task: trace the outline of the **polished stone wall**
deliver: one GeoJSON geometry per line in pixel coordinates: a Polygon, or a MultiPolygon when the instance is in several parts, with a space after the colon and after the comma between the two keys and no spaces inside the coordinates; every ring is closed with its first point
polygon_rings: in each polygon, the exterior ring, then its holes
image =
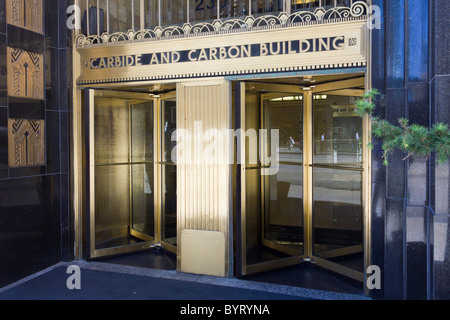
{"type": "MultiPolygon", "coordinates": [[[[382,290],[374,291],[371,296],[378,299],[450,299],[450,264],[449,211],[449,163],[438,164],[434,156],[428,159],[418,157],[404,160],[405,154],[395,153],[390,157],[390,166],[383,167],[381,144],[377,140],[373,154],[372,245],[373,264],[381,266],[383,281],[382,290]]],[[[377,102],[377,114],[393,123],[400,117],[408,117],[412,123],[430,126],[437,122],[450,123],[449,103],[450,99],[450,53],[449,49],[450,1],[444,0],[404,0],[392,1],[374,0],[373,4],[378,5],[382,10],[382,30],[373,30],[373,87],[377,88],[384,94],[377,102]]]]}
{"type": "MultiPolygon", "coordinates": [[[[69,88],[71,79],[70,34],[65,24],[68,1],[54,0],[43,0],[42,32],[36,32],[22,26],[7,24],[6,19],[6,8],[9,0],[0,0],[0,267],[0,287],[4,286],[59,262],[73,259],[73,238],[71,231],[69,174],[70,170],[70,153],[69,142],[71,110],[71,94],[69,88]],[[12,138],[8,131],[8,119],[22,119],[43,120],[45,130],[44,153],[45,160],[43,164],[15,167],[8,163],[8,139],[12,138]],[[41,97],[18,97],[8,94],[7,88],[12,86],[12,80],[7,77],[7,47],[22,50],[43,56],[44,89],[41,97]]],[[[30,0],[27,5],[33,4],[30,0]]]]}

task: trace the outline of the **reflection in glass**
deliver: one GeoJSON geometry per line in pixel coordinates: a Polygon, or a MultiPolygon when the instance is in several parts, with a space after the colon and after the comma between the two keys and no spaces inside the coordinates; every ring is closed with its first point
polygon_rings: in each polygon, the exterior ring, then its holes
{"type": "Polygon", "coordinates": [[[265,211],[265,220],[264,231],[265,239],[280,244],[287,245],[298,250],[302,255],[303,235],[303,186],[302,167],[298,165],[293,165],[281,164],[279,170],[278,174],[265,177],[265,188],[264,193],[265,211]]]}
{"type": "Polygon", "coordinates": [[[173,139],[176,128],[176,99],[162,100],[162,127],[163,131],[162,140],[162,168],[163,174],[162,189],[163,193],[162,224],[162,240],[167,243],[176,246],[177,234],[177,168],[175,162],[176,159],[173,159],[174,148],[176,147],[176,139],[173,139]]]}
{"type": "Polygon", "coordinates": [[[103,95],[95,97],[94,111],[95,189],[95,245],[97,249],[104,249],[136,243],[154,236],[154,209],[153,146],[153,107],[151,102],[133,104],[127,99],[103,97],[103,95]],[[131,234],[131,229],[140,232],[146,236],[137,238],[131,234]]]}
{"type": "Polygon", "coordinates": [[[129,190],[130,186],[129,165],[106,165],[95,167],[95,245],[96,249],[102,249],[137,242],[129,237],[129,214],[130,203],[129,190]]]}
{"type": "Polygon", "coordinates": [[[292,3],[291,10],[292,12],[299,11],[306,11],[306,10],[310,11],[314,11],[315,10],[320,6],[320,2],[317,0],[292,0],[291,3],[292,3]]]}
{"type": "Polygon", "coordinates": [[[249,10],[248,7],[248,1],[226,0],[220,0],[220,19],[224,20],[237,18],[244,19],[246,15],[248,15],[249,10]]]}
{"type": "Polygon", "coordinates": [[[303,175],[302,162],[303,154],[302,149],[303,131],[303,101],[302,96],[285,96],[264,100],[263,127],[271,130],[279,130],[279,169],[277,175],[264,176],[265,230],[265,239],[297,250],[299,255],[303,253],[303,175]]]}
{"type": "Polygon", "coordinates": [[[268,14],[272,15],[276,15],[280,12],[283,11],[283,0],[251,0],[252,15],[255,16],[265,15],[268,14]]]}
{"type": "Polygon", "coordinates": [[[181,26],[187,22],[187,0],[173,0],[171,1],[161,1],[161,24],[163,27],[168,26],[175,26],[177,25],[181,26]]]}
{"type": "MultiPolygon", "coordinates": [[[[263,102],[263,119],[262,124],[264,129],[273,130],[279,130],[279,165],[277,174],[261,176],[261,171],[254,168],[246,171],[246,195],[247,239],[247,264],[251,264],[284,258],[292,256],[299,256],[303,254],[303,147],[303,97],[277,94],[266,97],[263,102]]],[[[271,150],[270,137],[263,149],[271,150]]],[[[246,106],[246,111],[253,114],[250,104],[246,106]]]]}
{"type": "Polygon", "coordinates": [[[135,104],[131,106],[131,143],[132,159],[131,158],[132,163],[146,161],[152,162],[154,158],[154,143],[153,120],[153,112],[152,103],[142,103],[140,104],[135,104]]]}
{"type": "Polygon", "coordinates": [[[132,229],[154,238],[155,234],[154,221],[155,217],[154,206],[154,151],[153,110],[152,103],[148,102],[146,103],[134,104],[130,106],[131,122],[131,156],[132,188],[131,192],[132,200],[132,229]]]}
{"type": "Polygon", "coordinates": [[[154,221],[155,217],[154,212],[154,190],[153,186],[154,176],[154,168],[153,163],[147,163],[143,164],[131,164],[132,184],[132,229],[155,238],[155,234],[154,221]]]}
{"type": "Polygon", "coordinates": [[[97,97],[95,101],[94,119],[95,125],[95,164],[103,164],[126,163],[128,162],[128,151],[129,143],[128,139],[129,133],[129,126],[128,121],[129,117],[128,104],[127,100],[122,99],[97,97]]]}
{"type": "MultiPolygon", "coordinates": [[[[132,23],[137,17],[137,22],[139,22],[139,16],[133,18],[133,10],[129,0],[109,0],[109,20],[110,34],[117,32],[123,32],[134,28],[132,23]]],[[[134,10],[136,16],[136,13],[139,14],[139,10],[134,10]]],[[[107,12],[105,9],[105,13],[107,12]]]]}
{"type": "Polygon", "coordinates": [[[159,16],[160,15],[159,4],[159,0],[147,0],[144,2],[145,20],[145,28],[153,28],[160,25],[159,16]]]}
{"type": "Polygon", "coordinates": [[[362,183],[362,173],[358,171],[322,168],[313,168],[313,252],[315,256],[325,258],[362,272],[363,268],[363,234],[362,183]]]}
{"type": "Polygon", "coordinates": [[[217,18],[217,0],[190,0],[189,16],[190,21],[189,22],[193,25],[200,22],[211,22],[217,18]]]}
{"type": "Polygon", "coordinates": [[[316,94],[313,100],[313,123],[314,127],[313,138],[313,160],[314,164],[327,164],[351,166],[362,166],[362,119],[354,113],[355,97],[316,94]]]}

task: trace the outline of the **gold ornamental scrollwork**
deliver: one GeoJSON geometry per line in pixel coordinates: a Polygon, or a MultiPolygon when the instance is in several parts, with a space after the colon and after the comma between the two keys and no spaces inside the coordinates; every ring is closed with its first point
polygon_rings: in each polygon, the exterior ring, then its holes
{"type": "Polygon", "coordinates": [[[79,47],[111,43],[117,43],[127,41],[142,41],[152,39],[160,40],[182,37],[196,36],[237,32],[258,30],[261,29],[308,25],[313,24],[322,24],[332,22],[336,22],[360,20],[366,19],[369,9],[367,3],[360,1],[356,1],[349,7],[336,7],[326,10],[323,8],[317,8],[314,12],[308,11],[298,11],[290,14],[285,12],[275,15],[265,15],[257,17],[248,16],[243,19],[215,20],[211,23],[210,22],[196,23],[193,25],[186,23],[182,26],[156,27],[152,29],[146,29],[138,31],[130,30],[123,32],[116,32],[110,35],[106,33],[99,35],[95,35],[87,36],[83,34],[78,35],[74,43],[79,47]]]}

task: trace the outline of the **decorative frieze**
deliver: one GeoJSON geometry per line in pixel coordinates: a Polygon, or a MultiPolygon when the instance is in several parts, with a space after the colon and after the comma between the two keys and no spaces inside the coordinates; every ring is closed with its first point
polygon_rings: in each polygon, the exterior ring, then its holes
{"type": "Polygon", "coordinates": [[[6,3],[6,13],[7,23],[13,25],[33,31],[39,33],[43,33],[43,0],[7,0],[6,3]]]}
{"type": "Polygon", "coordinates": [[[35,99],[40,100],[44,100],[44,66],[43,55],[19,49],[7,47],[7,72],[8,94],[9,96],[35,99]]]}
{"type": "Polygon", "coordinates": [[[329,9],[317,8],[314,12],[310,11],[299,11],[292,13],[281,12],[279,15],[248,16],[242,19],[216,20],[212,22],[203,22],[194,24],[186,23],[181,26],[158,27],[136,31],[131,30],[109,34],[93,35],[88,36],[81,34],[75,40],[77,46],[82,47],[99,44],[115,43],[125,41],[131,41],[154,40],[197,36],[241,32],[284,27],[321,24],[347,21],[362,20],[367,19],[368,9],[368,4],[362,1],[356,1],[349,7],[334,7],[329,9]]]}
{"type": "Polygon", "coordinates": [[[20,119],[8,119],[8,143],[9,167],[23,167],[45,165],[45,142],[44,138],[45,134],[44,128],[45,120],[20,119]]]}

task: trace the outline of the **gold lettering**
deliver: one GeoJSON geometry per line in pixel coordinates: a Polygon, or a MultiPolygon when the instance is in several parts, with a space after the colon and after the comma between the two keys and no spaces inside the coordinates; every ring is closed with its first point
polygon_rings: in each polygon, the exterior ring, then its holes
{"type": "Polygon", "coordinates": [[[260,54],[261,56],[265,56],[269,53],[268,52],[267,44],[264,43],[260,45],[260,54]]]}
{"type": "Polygon", "coordinates": [[[179,62],[180,58],[180,54],[177,52],[172,52],[172,63],[176,63],[179,62]]]}
{"type": "Polygon", "coordinates": [[[116,57],[115,60],[115,67],[117,68],[122,66],[122,62],[121,57],[116,57]]]}
{"type": "Polygon", "coordinates": [[[237,58],[237,56],[238,58],[240,54],[240,50],[237,46],[233,46],[229,48],[228,52],[228,56],[233,59],[237,58]],[[235,54],[232,54],[233,51],[235,51],[235,54]]]}
{"type": "Polygon", "coordinates": [[[220,59],[225,59],[227,58],[227,54],[226,49],[225,47],[221,47],[220,50],[220,59]]]}
{"type": "Polygon", "coordinates": [[[96,60],[97,59],[91,59],[90,62],[90,68],[93,69],[98,69],[98,66],[95,66],[94,63],[96,60]]]}
{"type": "Polygon", "coordinates": [[[157,53],[153,53],[152,56],[150,64],[152,65],[155,64],[159,64],[159,59],[158,61],[157,53]]]}
{"type": "Polygon", "coordinates": [[[168,52],[163,53],[165,52],[161,53],[161,62],[162,64],[166,63],[170,63],[170,53],[168,52]]]}
{"type": "Polygon", "coordinates": [[[134,64],[135,58],[133,57],[135,56],[128,56],[126,59],[126,63],[127,67],[135,65],[134,64]]]}
{"type": "Polygon", "coordinates": [[[271,43],[270,46],[269,45],[271,55],[278,55],[280,52],[280,43],[276,42],[277,43],[271,43]],[[277,48],[276,52],[274,49],[274,44],[276,44],[277,48]]]}
{"type": "Polygon", "coordinates": [[[106,68],[106,63],[105,59],[107,58],[101,58],[100,61],[99,65],[99,69],[103,69],[106,68]]]}
{"type": "Polygon", "coordinates": [[[189,53],[189,60],[191,61],[195,61],[199,60],[197,58],[192,56],[195,52],[196,54],[196,50],[191,50],[189,53]]]}
{"type": "Polygon", "coordinates": [[[217,57],[217,49],[215,48],[211,48],[210,51],[210,60],[215,60],[219,59],[217,57]]]}
{"type": "Polygon", "coordinates": [[[345,40],[344,36],[338,36],[340,37],[336,37],[333,41],[333,49],[338,50],[343,50],[344,48],[345,40]],[[336,42],[341,41],[343,42],[339,44],[336,42]]]}
{"type": "Polygon", "coordinates": [[[114,59],[115,58],[112,57],[108,58],[108,68],[114,68],[114,59]]]}
{"type": "Polygon", "coordinates": [[[299,47],[300,46],[299,50],[300,48],[300,53],[304,53],[309,51],[311,46],[309,41],[307,40],[302,40],[301,39],[299,47]],[[306,48],[303,47],[304,44],[306,44],[306,48]]]}
{"type": "Polygon", "coordinates": [[[320,39],[319,40],[319,46],[318,50],[321,51],[330,51],[330,38],[322,38],[320,39]]]}
{"type": "Polygon", "coordinates": [[[245,46],[244,44],[242,47],[241,45],[241,57],[250,57],[251,55],[251,46],[249,45],[245,46]]]}
{"type": "Polygon", "coordinates": [[[201,49],[198,60],[201,61],[206,61],[208,60],[207,56],[206,51],[205,49],[201,49]]]}

